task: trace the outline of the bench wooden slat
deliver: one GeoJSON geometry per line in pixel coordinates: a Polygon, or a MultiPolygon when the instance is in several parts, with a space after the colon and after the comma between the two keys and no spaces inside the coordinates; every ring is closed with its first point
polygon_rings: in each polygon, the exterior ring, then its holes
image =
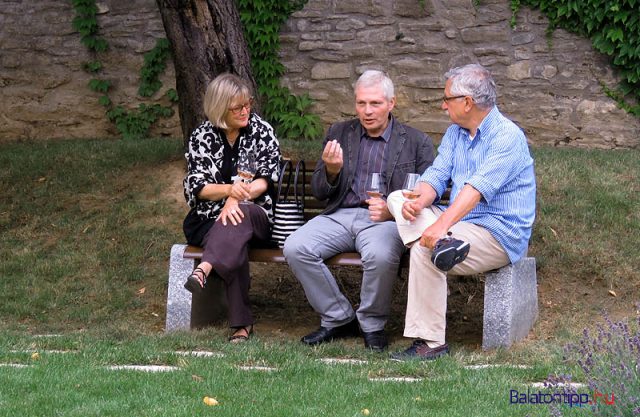
{"type": "MultiPolygon", "coordinates": [[[[253,262],[286,263],[282,250],[278,248],[251,248],[249,251],[249,260],[253,262]]],[[[362,266],[360,255],[356,252],[349,252],[337,255],[325,261],[326,265],[337,266],[362,266]]],[[[194,246],[187,246],[182,257],[186,259],[200,260],[203,252],[202,248],[194,246]]],[[[401,261],[401,268],[405,268],[409,266],[409,258],[406,254],[401,261]]]]}
{"type": "MultiPolygon", "coordinates": [[[[321,213],[326,206],[327,201],[319,201],[311,194],[311,177],[316,165],[316,161],[308,161],[305,165],[305,197],[304,201],[305,207],[305,221],[309,220],[321,213]]],[[[254,262],[286,263],[282,250],[277,248],[273,249],[269,248],[250,248],[249,253],[249,261],[254,262]]],[[[361,267],[362,263],[359,253],[354,252],[339,254],[325,261],[326,265],[337,266],[354,266],[361,267]]],[[[202,248],[194,246],[187,246],[183,256],[187,259],[199,260],[202,256],[202,248]]],[[[401,260],[400,268],[408,268],[409,264],[409,258],[407,253],[401,260]]],[[[296,166],[294,162],[291,166],[296,166]]]]}

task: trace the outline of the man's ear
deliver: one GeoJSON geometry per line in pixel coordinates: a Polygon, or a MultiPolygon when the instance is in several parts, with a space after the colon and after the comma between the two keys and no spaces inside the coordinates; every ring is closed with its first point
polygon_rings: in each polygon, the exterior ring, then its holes
{"type": "Polygon", "coordinates": [[[389,108],[390,113],[395,107],[396,103],[396,98],[395,96],[389,100],[389,104],[390,110],[389,108]]]}
{"type": "Polygon", "coordinates": [[[470,111],[473,107],[474,106],[473,99],[471,96],[466,96],[464,97],[465,103],[465,110],[466,112],[470,111]]]}

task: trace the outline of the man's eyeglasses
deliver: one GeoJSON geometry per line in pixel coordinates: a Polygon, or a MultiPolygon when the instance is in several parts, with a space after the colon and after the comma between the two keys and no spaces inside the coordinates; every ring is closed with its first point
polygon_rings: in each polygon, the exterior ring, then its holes
{"type": "Polygon", "coordinates": [[[254,99],[250,98],[248,102],[243,104],[228,108],[229,111],[235,115],[237,115],[241,113],[244,108],[246,108],[249,112],[254,103],[254,99]]]}
{"type": "Polygon", "coordinates": [[[446,95],[442,97],[442,101],[446,103],[447,103],[452,100],[466,97],[466,95],[448,96],[447,97],[446,95]]]}

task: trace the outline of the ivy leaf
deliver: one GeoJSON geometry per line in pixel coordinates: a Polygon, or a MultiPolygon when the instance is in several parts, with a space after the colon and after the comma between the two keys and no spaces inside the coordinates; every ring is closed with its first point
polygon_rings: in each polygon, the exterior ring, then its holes
{"type": "Polygon", "coordinates": [[[107,107],[111,106],[112,102],[108,96],[107,95],[103,95],[98,99],[99,103],[100,104],[105,107],[107,107]]]}
{"type": "Polygon", "coordinates": [[[622,29],[618,27],[619,28],[615,28],[611,29],[607,32],[607,36],[610,40],[614,42],[617,41],[622,41],[623,39],[623,33],[622,29]]]}

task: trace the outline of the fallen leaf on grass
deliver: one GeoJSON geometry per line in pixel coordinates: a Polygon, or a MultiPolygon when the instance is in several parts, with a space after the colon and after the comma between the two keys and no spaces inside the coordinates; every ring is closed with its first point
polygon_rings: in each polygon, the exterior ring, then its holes
{"type": "Polygon", "coordinates": [[[549,228],[555,237],[558,237],[558,234],[553,228],[549,227],[549,228]]]}
{"type": "Polygon", "coordinates": [[[146,289],[146,287],[144,287],[140,288],[137,292],[137,294],[140,294],[141,295],[145,293],[146,289]]]}
{"type": "Polygon", "coordinates": [[[615,291],[611,290],[608,291],[608,292],[611,296],[616,297],[617,297],[617,295],[615,291]]]}
{"type": "Polygon", "coordinates": [[[31,359],[34,360],[39,360],[40,358],[40,354],[38,352],[34,352],[31,356],[31,359]]]}
{"type": "Polygon", "coordinates": [[[215,398],[211,397],[204,397],[203,400],[204,404],[208,405],[209,406],[214,406],[219,405],[219,403],[215,398]]]}

